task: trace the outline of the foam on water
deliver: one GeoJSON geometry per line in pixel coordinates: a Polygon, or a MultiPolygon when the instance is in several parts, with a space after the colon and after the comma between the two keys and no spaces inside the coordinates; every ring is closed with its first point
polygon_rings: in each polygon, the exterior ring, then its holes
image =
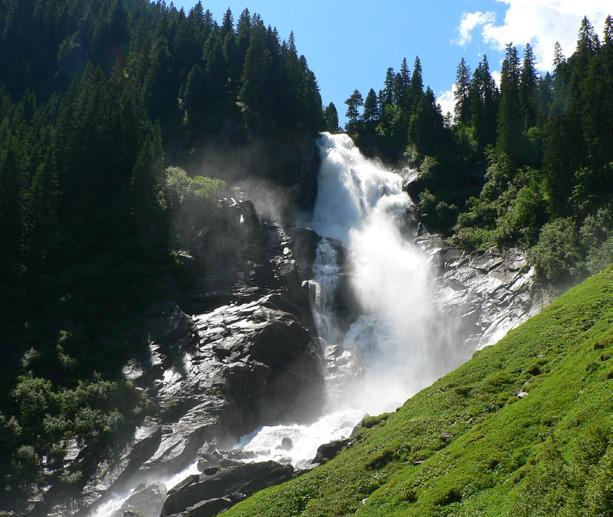
{"type": "Polygon", "coordinates": [[[319,334],[328,349],[343,356],[343,362],[354,366],[341,375],[328,373],[328,402],[324,416],[312,424],[266,427],[247,442],[244,449],[262,451],[258,459],[289,459],[298,467],[314,455],[318,445],[348,435],[355,424],[366,414],[375,414],[396,408],[410,396],[465,359],[455,352],[442,323],[438,319],[427,254],[406,238],[406,216],[412,202],[402,188],[401,177],[380,164],[363,156],[348,136],[323,133],[318,142],[322,160],[312,226],[322,238],[313,268],[317,294],[314,307],[319,334]],[[330,302],[337,284],[335,277],[338,273],[337,255],[329,239],[340,241],[347,249],[353,289],[364,312],[347,330],[338,329],[330,302]],[[289,438],[294,446],[290,451],[277,450],[283,438],[289,438]]]}

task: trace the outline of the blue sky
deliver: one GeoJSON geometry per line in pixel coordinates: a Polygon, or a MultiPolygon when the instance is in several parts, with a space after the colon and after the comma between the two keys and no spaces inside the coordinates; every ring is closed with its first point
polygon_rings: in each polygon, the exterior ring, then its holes
{"type": "MultiPolygon", "coordinates": [[[[324,103],[335,102],[342,119],[345,109],[344,101],[356,87],[365,94],[370,87],[381,88],[387,66],[398,68],[403,57],[407,56],[411,69],[415,55],[419,55],[424,69],[424,81],[432,87],[444,107],[450,107],[451,89],[458,61],[463,55],[472,67],[487,53],[492,71],[499,70],[504,43],[511,40],[520,45],[532,42],[542,70],[550,68],[554,41],[559,40],[568,55],[572,52],[580,19],[584,14],[589,16],[600,33],[610,0],[380,0],[376,1],[354,0],[204,0],[202,5],[212,11],[218,21],[229,6],[236,18],[245,7],[260,14],[266,23],[277,27],[282,38],[286,38],[292,29],[295,33],[299,52],[306,56],[318,79],[324,103]]],[[[189,9],[197,0],[175,0],[175,6],[189,9]]]]}

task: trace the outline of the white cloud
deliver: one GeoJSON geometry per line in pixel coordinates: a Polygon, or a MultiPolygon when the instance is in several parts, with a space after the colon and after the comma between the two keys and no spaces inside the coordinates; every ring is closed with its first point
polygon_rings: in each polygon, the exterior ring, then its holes
{"type": "MultiPolygon", "coordinates": [[[[456,90],[456,83],[453,83],[448,90],[440,91],[436,93],[436,100],[439,105],[444,116],[448,113],[450,113],[452,117],[452,121],[454,119],[455,97],[454,97],[456,90]]],[[[500,71],[492,71],[491,74],[495,82],[498,87],[500,86],[500,78],[501,74],[500,71]]]]}
{"type": "Polygon", "coordinates": [[[478,27],[488,24],[492,24],[495,20],[495,13],[489,11],[485,12],[479,11],[467,12],[463,13],[458,30],[459,36],[455,43],[464,46],[472,40],[472,32],[478,27]]]}
{"type": "Polygon", "coordinates": [[[443,115],[446,115],[449,111],[453,118],[455,101],[454,96],[456,88],[456,84],[454,82],[450,88],[450,89],[440,92],[438,92],[436,96],[437,102],[440,105],[443,115]]]}
{"type": "Polygon", "coordinates": [[[517,46],[530,42],[534,49],[537,68],[544,71],[552,69],[553,50],[555,42],[559,41],[566,56],[571,55],[575,49],[578,29],[583,16],[587,16],[597,31],[601,32],[606,16],[612,9],[611,0],[496,0],[508,6],[501,24],[496,24],[495,16],[484,20],[484,13],[480,11],[463,13],[458,30],[460,35],[458,42],[464,44],[469,41],[473,30],[479,26],[481,27],[481,35],[485,43],[501,51],[507,43],[512,42],[517,46]]]}
{"type": "Polygon", "coordinates": [[[491,74],[492,77],[497,86],[500,87],[501,76],[501,72],[499,71],[492,71],[491,74]]]}

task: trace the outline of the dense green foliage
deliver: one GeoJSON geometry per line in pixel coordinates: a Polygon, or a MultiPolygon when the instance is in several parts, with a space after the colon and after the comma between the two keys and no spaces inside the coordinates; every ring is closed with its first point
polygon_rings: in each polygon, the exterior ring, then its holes
{"type": "Polygon", "coordinates": [[[430,228],[456,237],[461,246],[471,248],[518,245],[531,251],[532,261],[544,279],[553,282],[575,280],[611,262],[613,219],[613,165],[613,61],[612,20],[608,17],[602,44],[587,19],[582,20],[576,52],[566,60],[557,45],[554,73],[540,76],[535,71],[534,54],[528,43],[521,61],[513,44],[507,46],[501,72],[500,89],[495,85],[486,55],[472,74],[463,58],[457,69],[454,118],[444,117],[431,90],[423,90],[421,63],[417,58],[411,75],[404,60],[398,73],[388,68],[383,89],[377,94],[371,89],[365,99],[357,89],[347,101],[347,130],[366,154],[375,155],[393,164],[407,163],[420,171],[418,179],[409,189],[417,197],[419,210],[430,228]]]}
{"type": "MultiPolygon", "coordinates": [[[[202,230],[216,225],[218,196],[226,194],[230,181],[256,175],[288,187],[297,177],[292,144],[311,140],[320,129],[339,130],[338,113],[333,103],[323,110],[315,76],[297,50],[293,34],[282,42],[276,30],[245,9],[235,21],[229,9],[219,24],[199,2],[187,13],[159,0],[0,0],[0,313],[0,481],[6,500],[23,500],[34,482],[44,486],[51,475],[72,486],[85,477],[87,466],[147,412],[147,402],[118,374],[123,363],[139,344],[125,337],[134,316],[151,298],[160,279],[169,274],[184,255],[178,250],[209,247],[202,230]],[[237,167],[230,178],[202,167],[225,155],[239,156],[258,166],[237,167]],[[90,456],[66,469],[63,459],[74,445],[87,445],[90,456]],[[283,147],[290,158],[259,160],[283,147]]],[[[421,63],[416,59],[411,73],[405,59],[398,73],[389,68],[382,91],[355,92],[347,102],[348,130],[366,152],[396,163],[406,159],[419,169],[419,209],[432,227],[455,235],[463,245],[471,247],[518,244],[530,249],[530,258],[544,276],[553,281],[571,280],[607,265],[613,252],[611,204],[612,37],[610,18],[601,44],[586,19],[581,29],[577,52],[566,61],[558,50],[555,74],[538,78],[529,46],[521,65],[514,47],[508,46],[500,92],[494,83],[485,57],[472,74],[464,61],[459,65],[455,125],[441,114],[432,91],[424,88],[421,63]]],[[[220,258],[231,255],[231,235],[213,244],[220,258]]]]}
{"type": "MultiPolygon", "coordinates": [[[[45,467],[62,465],[61,454],[72,439],[96,448],[109,444],[109,436],[125,428],[140,410],[138,396],[125,394],[133,388],[115,379],[132,345],[118,338],[124,325],[148,301],[157,280],[174,268],[173,246],[188,246],[197,235],[192,229],[214,215],[217,196],[226,189],[221,179],[192,178],[167,163],[176,163],[192,171],[210,148],[222,154],[226,148],[237,154],[259,139],[282,145],[288,140],[311,140],[326,124],[316,80],[304,57],[297,54],[293,33],[286,43],[256,15],[243,11],[236,23],[229,9],[219,25],[199,2],[187,13],[163,2],[140,0],[0,0],[0,270],[0,331],[2,366],[0,370],[0,475],[9,497],[42,474],[43,457],[50,458],[45,467]]],[[[293,180],[282,165],[275,170],[243,170],[283,184],[293,180]]]]}
{"type": "Polygon", "coordinates": [[[388,516],[395,515],[436,516],[564,515],[604,516],[610,513],[613,490],[611,483],[611,397],[613,338],[613,268],[608,268],[562,296],[544,311],[510,333],[497,344],[476,353],[471,360],[410,399],[396,412],[365,419],[352,446],[329,462],[285,484],[262,491],[231,509],[227,516],[318,516],[341,515],[388,516]]]}

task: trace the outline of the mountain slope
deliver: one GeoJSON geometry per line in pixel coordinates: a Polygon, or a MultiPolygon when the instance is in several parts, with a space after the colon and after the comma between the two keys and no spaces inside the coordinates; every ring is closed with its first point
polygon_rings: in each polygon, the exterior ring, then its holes
{"type": "Polygon", "coordinates": [[[605,515],[611,504],[611,453],[609,443],[611,431],[611,381],[613,370],[609,362],[613,347],[613,266],[561,296],[554,304],[509,334],[496,345],[479,352],[470,361],[409,400],[395,413],[365,419],[353,445],[328,463],[285,484],[262,491],[231,509],[227,516],[357,515],[605,515]]]}

